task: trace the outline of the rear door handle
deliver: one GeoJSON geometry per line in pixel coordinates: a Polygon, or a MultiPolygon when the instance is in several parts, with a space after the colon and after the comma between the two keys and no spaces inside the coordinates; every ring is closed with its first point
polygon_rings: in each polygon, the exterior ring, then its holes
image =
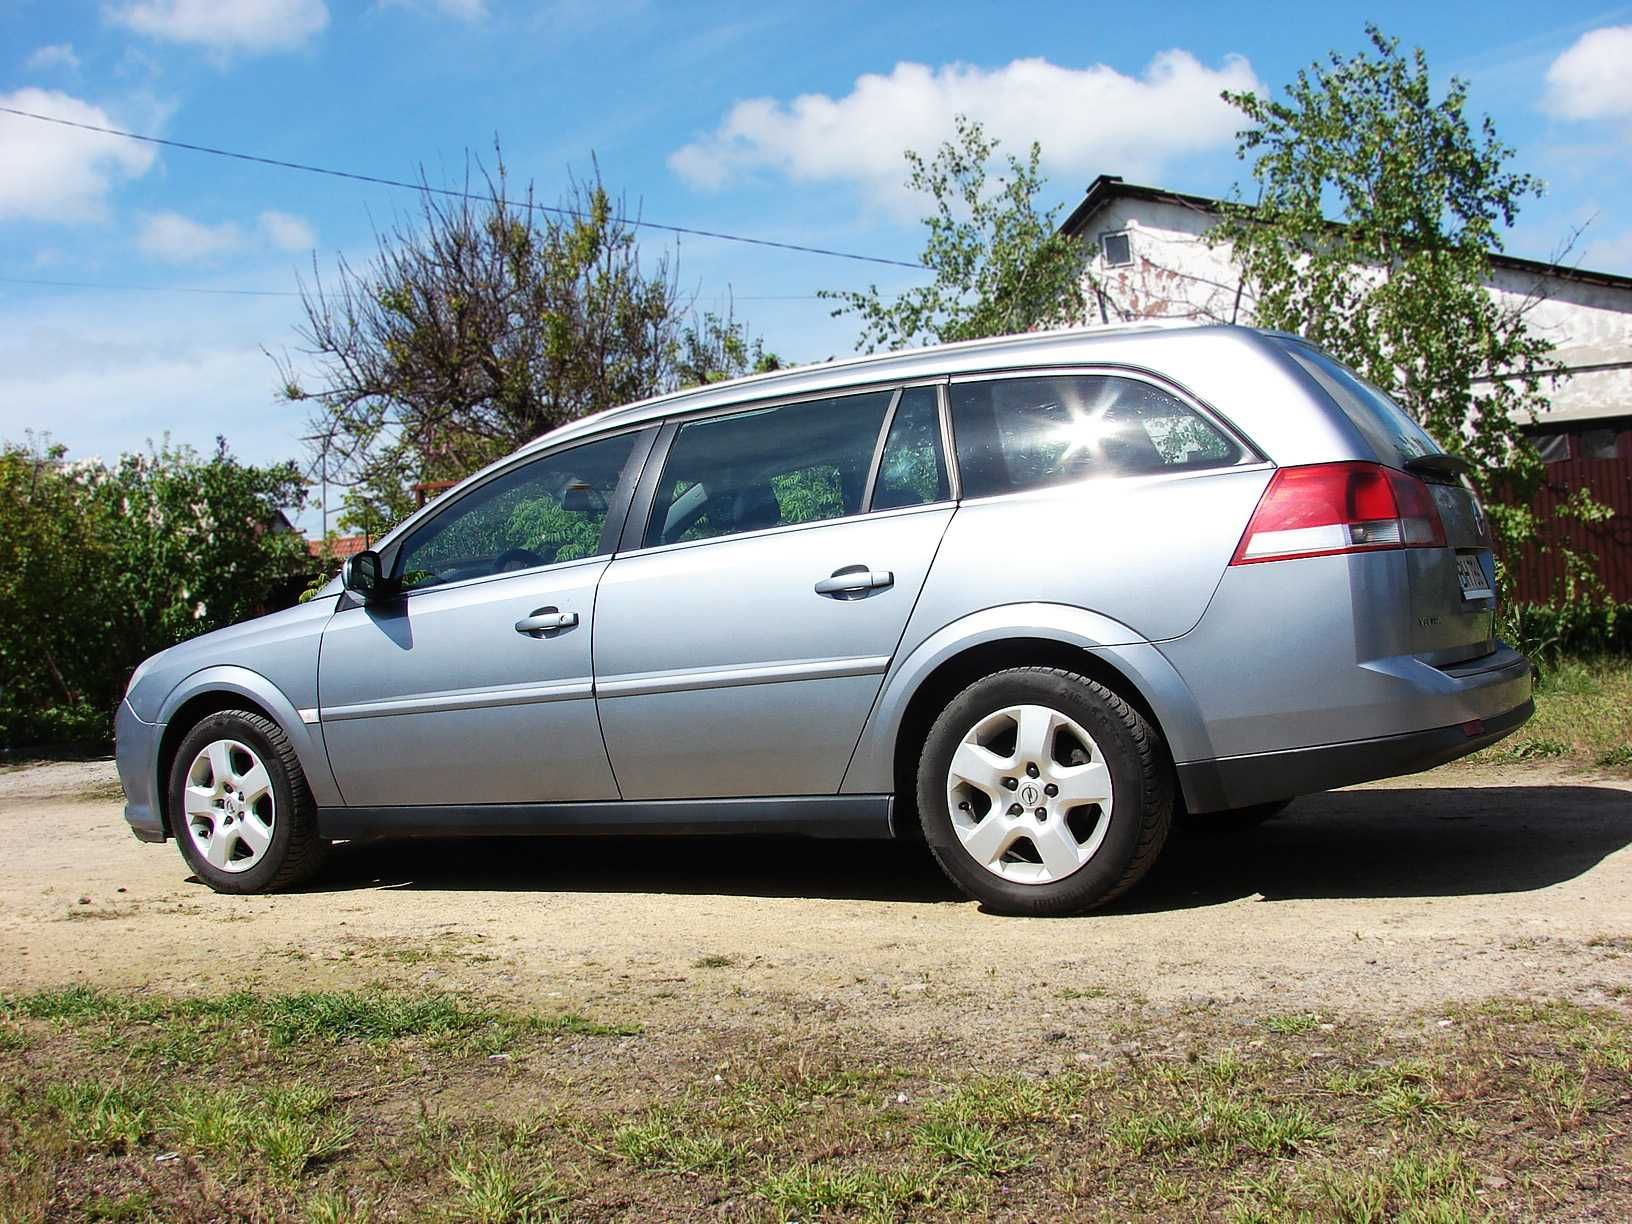
{"type": "Polygon", "coordinates": [[[837,571],[829,577],[818,581],[813,588],[818,595],[840,598],[849,595],[856,595],[893,586],[894,578],[892,571],[873,571],[864,566],[852,566],[837,571]]]}
{"type": "Polygon", "coordinates": [[[547,632],[569,628],[578,625],[578,614],[574,612],[563,612],[553,609],[542,609],[517,621],[514,626],[516,633],[536,636],[547,632]]]}

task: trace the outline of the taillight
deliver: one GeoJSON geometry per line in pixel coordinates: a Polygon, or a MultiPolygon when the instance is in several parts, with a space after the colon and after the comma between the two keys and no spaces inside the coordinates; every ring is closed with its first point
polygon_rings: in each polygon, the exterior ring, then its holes
{"type": "Polygon", "coordinates": [[[1445,547],[1444,527],[1426,484],[1407,474],[1375,463],[1345,462],[1278,469],[1264,493],[1230,563],[1235,565],[1323,555],[1415,547],[1445,547]]]}

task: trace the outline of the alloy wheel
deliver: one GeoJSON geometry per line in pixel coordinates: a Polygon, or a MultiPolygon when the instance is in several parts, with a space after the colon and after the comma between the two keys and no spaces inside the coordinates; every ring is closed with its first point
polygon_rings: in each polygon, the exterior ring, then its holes
{"type": "Polygon", "coordinates": [[[978,720],[964,736],[952,758],[945,787],[952,826],[965,852],[985,869],[1006,880],[1024,884],[1051,884],[1076,872],[1094,856],[1103,841],[1113,814],[1113,785],[1107,764],[1094,738],[1074,719],[1046,705],[1026,704],[1001,709],[978,720]]]}
{"type": "Polygon", "coordinates": [[[240,740],[218,739],[202,747],[189,767],[184,794],[185,819],[193,844],[211,866],[226,872],[244,872],[259,862],[271,843],[276,820],[276,802],[268,769],[253,750],[240,740]]]}

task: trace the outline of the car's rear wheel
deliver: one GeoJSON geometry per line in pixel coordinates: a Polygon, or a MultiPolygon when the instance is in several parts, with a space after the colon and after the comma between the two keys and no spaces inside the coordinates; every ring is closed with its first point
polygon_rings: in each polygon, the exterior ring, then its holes
{"type": "Polygon", "coordinates": [[[182,740],[172,765],[169,791],[171,824],[183,856],[199,878],[219,892],[240,894],[283,890],[307,879],[321,866],[325,845],[317,835],[315,805],[293,749],[280,728],[271,720],[249,711],[226,710],[206,716],[182,740]]]}
{"type": "Polygon", "coordinates": [[[926,840],[944,871],[959,888],[996,912],[1037,916],[1079,913],[1107,903],[1137,883],[1155,860],[1167,836],[1173,813],[1173,786],[1156,731],[1112,690],[1082,675],[1059,669],[1027,666],[996,673],[973,683],[949,703],[928,734],[917,777],[917,801],[926,840]]]}

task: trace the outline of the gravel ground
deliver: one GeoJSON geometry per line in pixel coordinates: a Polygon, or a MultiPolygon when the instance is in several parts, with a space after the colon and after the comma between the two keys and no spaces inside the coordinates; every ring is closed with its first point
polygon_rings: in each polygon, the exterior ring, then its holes
{"type": "Polygon", "coordinates": [[[1092,1016],[1091,999],[1166,1009],[1206,1006],[1245,1017],[1312,1011],[1383,1017],[1493,996],[1531,995],[1604,1003],[1632,990],[1632,783],[1533,764],[1497,770],[1460,767],[1301,800],[1281,818],[1248,833],[1177,832],[1152,877],[1109,912],[1066,921],[991,917],[955,895],[919,846],[869,843],[567,839],[359,844],[339,847],[319,881],[297,895],[220,897],[192,879],[173,845],[140,845],[125,829],[111,761],[11,766],[0,771],[0,991],[75,983],[157,991],[278,990],[385,983],[471,991],[505,1001],[676,1021],[691,1013],[743,1027],[889,1024],[904,1037],[993,1043],[1012,1054],[1092,1016]]]}

